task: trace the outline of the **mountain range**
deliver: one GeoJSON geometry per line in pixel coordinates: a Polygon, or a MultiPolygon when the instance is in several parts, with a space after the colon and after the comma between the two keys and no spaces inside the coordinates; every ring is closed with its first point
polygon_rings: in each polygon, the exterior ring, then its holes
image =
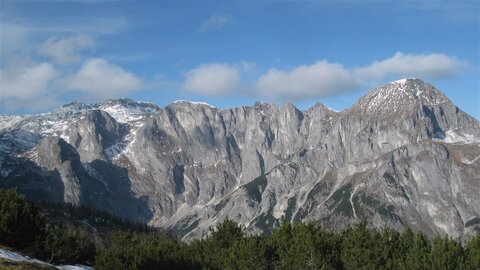
{"type": "Polygon", "coordinates": [[[407,226],[431,236],[447,234],[461,241],[471,238],[480,228],[480,122],[457,107],[440,91],[430,84],[414,77],[385,84],[370,91],[349,108],[339,112],[319,103],[303,111],[288,103],[281,106],[258,101],[254,105],[227,109],[217,108],[205,103],[178,101],[163,108],[150,103],[133,101],[129,99],[113,99],[97,104],[69,103],[50,112],[36,115],[0,115],[0,188],[16,187],[30,199],[83,205],[108,211],[117,215],[174,231],[185,240],[202,237],[215,225],[227,216],[243,225],[249,233],[267,233],[283,221],[313,221],[335,231],[363,220],[376,229],[386,226],[400,230],[407,226]]]}

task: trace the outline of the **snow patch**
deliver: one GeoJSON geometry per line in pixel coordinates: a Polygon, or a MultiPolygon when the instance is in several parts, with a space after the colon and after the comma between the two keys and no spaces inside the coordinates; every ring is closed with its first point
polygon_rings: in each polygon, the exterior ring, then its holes
{"type": "Polygon", "coordinates": [[[472,134],[463,133],[455,130],[449,130],[445,133],[445,137],[443,140],[439,139],[434,139],[437,141],[442,141],[446,143],[453,144],[480,144],[480,137],[476,135],[472,134]]]}
{"type": "Polygon", "coordinates": [[[399,84],[403,84],[407,82],[408,78],[405,78],[391,82],[392,83],[399,84]]]}
{"type": "Polygon", "coordinates": [[[0,115],[0,131],[3,131],[10,130],[24,119],[26,118],[26,116],[20,115],[0,115]]]}
{"type": "Polygon", "coordinates": [[[480,159],[480,156],[477,157],[472,160],[470,160],[466,158],[465,157],[460,160],[463,163],[468,165],[471,164],[475,163],[476,161],[480,159]]]}
{"type": "Polygon", "coordinates": [[[122,123],[127,123],[140,120],[144,118],[148,114],[152,113],[156,111],[156,109],[148,107],[134,106],[126,106],[122,104],[116,104],[112,106],[100,106],[100,109],[106,112],[114,118],[117,122],[122,123]]]}
{"type": "Polygon", "coordinates": [[[406,78],[405,78],[398,80],[390,82],[390,83],[397,84],[404,84],[409,80],[418,80],[418,78],[414,77],[408,77],[406,78]]]}
{"type": "Polygon", "coordinates": [[[93,270],[93,267],[86,266],[82,265],[60,265],[56,266],[40,260],[21,255],[21,254],[5,249],[0,249],[0,258],[6,259],[11,261],[20,262],[24,262],[32,264],[37,264],[64,270],[93,270]]]}
{"type": "Polygon", "coordinates": [[[126,149],[130,142],[125,140],[120,142],[104,150],[105,155],[110,159],[114,159],[116,157],[126,149]]]}
{"type": "Polygon", "coordinates": [[[420,96],[421,92],[422,93],[424,92],[422,91],[421,90],[417,88],[416,91],[415,95],[416,97],[420,96]]]}
{"type": "Polygon", "coordinates": [[[189,103],[190,104],[196,105],[209,106],[207,107],[213,108],[215,109],[216,107],[210,104],[203,102],[195,102],[184,100],[176,100],[178,101],[174,101],[173,104],[189,103]]]}
{"type": "Polygon", "coordinates": [[[335,109],[333,109],[333,108],[326,105],[325,106],[326,108],[331,111],[338,113],[339,111],[335,109]]]}

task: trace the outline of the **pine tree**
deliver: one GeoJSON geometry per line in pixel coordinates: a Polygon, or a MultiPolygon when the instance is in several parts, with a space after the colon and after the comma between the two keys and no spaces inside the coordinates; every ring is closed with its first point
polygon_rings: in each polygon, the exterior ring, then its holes
{"type": "Polygon", "coordinates": [[[480,269],[480,233],[477,233],[477,234],[474,238],[469,241],[465,248],[465,268],[468,269],[480,269]]]}
{"type": "Polygon", "coordinates": [[[37,207],[27,202],[24,197],[18,194],[15,189],[10,189],[6,190],[0,190],[0,243],[15,247],[27,247],[43,238],[45,230],[45,221],[43,216],[37,207]]]}

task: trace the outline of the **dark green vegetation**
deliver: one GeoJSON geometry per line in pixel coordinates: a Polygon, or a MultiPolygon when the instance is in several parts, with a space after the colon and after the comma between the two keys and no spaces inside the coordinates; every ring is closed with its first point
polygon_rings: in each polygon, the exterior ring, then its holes
{"type": "Polygon", "coordinates": [[[93,265],[98,248],[102,243],[100,236],[104,237],[112,231],[121,230],[129,230],[141,233],[154,232],[155,230],[145,225],[121,219],[106,212],[84,207],[46,203],[31,204],[21,195],[17,194],[15,189],[0,190],[0,245],[4,245],[26,254],[54,264],[73,264],[80,263],[93,265]]]}
{"type": "MultiPolygon", "coordinates": [[[[339,233],[329,232],[314,224],[298,223],[294,224],[284,223],[276,228],[268,235],[245,235],[243,228],[228,218],[211,230],[207,237],[187,244],[160,231],[156,231],[140,226],[131,226],[128,230],[120,225],[114,230],[102,235],[101,239],[93,239],[91,232],[70,226],[45,226],[45,218],[38,208],[27,202],[13,190],[0,190],[0,243],[22,250],[27,251],[48,261],[63,263],[92,263],[97,270],[108,269],[480,269],[480,234],[463,246],[447,237],[440,237],[430,240],[420,233],[414,233],[409,228],[400,233],[389,229],[379,231],[367,229],[364,223],[346,229],[339,233]]],[[[89,210],[77,210],[71,212],[79,211],[88,216],[89,210]]],[[[106,222],[106,217],[102,224],[112,224],[114,218],[110,217],[112,221],[106,222]]]]}
{"type": "Polygon", "coordinates": [[[267,185],[267,178],[264,176],[260,176],[248,183],[243,186],[249,198],[259,203],[262,199],[262,194],[264,190],[267,185]]]}
{"type": "Polygon", "coordinates": [[[84,263],[93,263],[96,252],[96,247],[92,235],[83,230],[74,227],[60,226],[51,227],[47,226],[44,213],[36,206],[26,201],[23,196],[17,194],[15,189],[10,189],[6,190],[0,190],[0,243],[49,262],[62,264],[83,262],[84,263]]]}

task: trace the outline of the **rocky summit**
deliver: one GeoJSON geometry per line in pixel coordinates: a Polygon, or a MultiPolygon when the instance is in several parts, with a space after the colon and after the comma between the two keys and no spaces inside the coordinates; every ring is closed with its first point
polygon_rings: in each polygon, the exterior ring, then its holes
{"type": "Polygon", "coordinates": [[[350,108],[339,112],[320,104],[302,112],[291,104],[278,105],[259,102],[250,107],[222,109],[203,103],[179,101],[164,108],[152,104],[124,99],[108,100],[100,104],[88,105],[76,102],[67,104],[51,112],[37,115],[0,115],[0,188],[15,187],[31,199],[70,203],[106,210],[126,218],[137,220],[174,231],[186,240],[204,236],[210,228],[228,216],[243,225],[249,233],[268,232],[283,221],[315,221],[334,231],[363,220],[373,227],[387,226],[400,230],[407,226],[431,236],[447,234],[461,241],[468,239],[480,228],[480,123],[457,107],[435,87],[418,79],[411,78],[393,82],[372,90],[350,108]]]}

